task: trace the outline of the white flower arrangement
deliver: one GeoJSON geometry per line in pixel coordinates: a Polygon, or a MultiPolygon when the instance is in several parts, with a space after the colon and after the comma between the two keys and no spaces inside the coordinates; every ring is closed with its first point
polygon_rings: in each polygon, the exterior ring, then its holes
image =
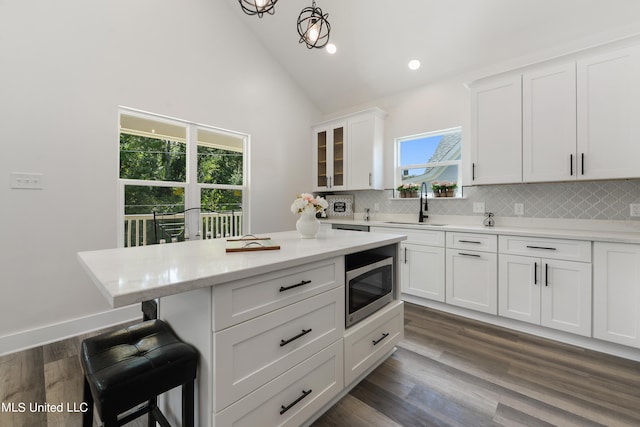
{"type": "Polygon", "coordinates": [[[325,210],[328,206],[328,202],[324,198],[320,196],[316,197],[315,195],[308,193],[303,193],[296,198],[291,206],[292,213],[296,214],[300,214],[305,212],[310,213],[320,213],[322,217],[326,216],[325,210]]]}

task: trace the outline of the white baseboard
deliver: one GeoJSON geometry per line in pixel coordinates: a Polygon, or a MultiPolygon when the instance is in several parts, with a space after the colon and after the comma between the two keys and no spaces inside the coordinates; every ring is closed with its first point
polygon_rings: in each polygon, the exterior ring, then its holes
{"type": "Polygon", "coordinates": [[[0,337],[0,356],[48,344],[100,329],[120,324],[129,321],[142,319],[142,313],[139,305],[135,305],[107,311],[62,322],[20,332],[13,334],[0,337]]]}

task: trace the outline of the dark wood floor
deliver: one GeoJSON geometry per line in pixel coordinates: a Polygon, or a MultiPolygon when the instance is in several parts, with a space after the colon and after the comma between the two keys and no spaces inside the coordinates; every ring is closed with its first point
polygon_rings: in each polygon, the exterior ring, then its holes
{"type": "MultiPolygon", "coordinates": [[[[412,305],[405,304],[405,339],[393,355],[313,424],[313,427],[408,426],[640,426],[640,363],[550,341],[412,305]]],[[[0,402],[82,402],[82,375],[78,358],[81,336],[57,343],[0,357],[0,402]]],[[[80,426],[80,415],[72,413],[14,413],[0,410],[0,427],[80,426]]],[[[146,426],[142,419],[126,426],[146,426]]]]}
{"type": "Polygon", "coordinates": [[[346,396],[314,423],[312,427],[345,426],[578,426],[640,426],[640,363],[635,362],[543,339],[412,305],[405,304],[405,339],[394,354],[346,396]]]}

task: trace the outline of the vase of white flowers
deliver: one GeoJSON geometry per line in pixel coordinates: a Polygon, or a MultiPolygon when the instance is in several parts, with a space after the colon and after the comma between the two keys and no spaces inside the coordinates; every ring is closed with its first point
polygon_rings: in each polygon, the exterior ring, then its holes
{"type": "Polygon", "coordinates": [[[291,211],[295,214],[301,214],[296,224],[296,228],[302,239],[303,238],[315,238],[316,235],[319,229],[320,223],[317,218],[318,213],[322,217],[326,216],[325,210],[328,206],[327,202],[324,198],[308,193],[303,193],[296,198],[291,206],[291,211]]]}

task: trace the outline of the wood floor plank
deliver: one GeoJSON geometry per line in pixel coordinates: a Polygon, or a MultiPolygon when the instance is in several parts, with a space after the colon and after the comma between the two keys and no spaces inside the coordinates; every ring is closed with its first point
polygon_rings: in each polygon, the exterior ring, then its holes
{"type": "Polygon", "coordinates": [[[46,425],[46,413],[31,410],[32,405],[42,404],[46,401],[44,385],[43,353],[42,347],[36,348],[0,357],[0,401],[5,405],[12,405],[9,410],[0,411],[0,426],[25,427],[42,426],[46,425]]]}

